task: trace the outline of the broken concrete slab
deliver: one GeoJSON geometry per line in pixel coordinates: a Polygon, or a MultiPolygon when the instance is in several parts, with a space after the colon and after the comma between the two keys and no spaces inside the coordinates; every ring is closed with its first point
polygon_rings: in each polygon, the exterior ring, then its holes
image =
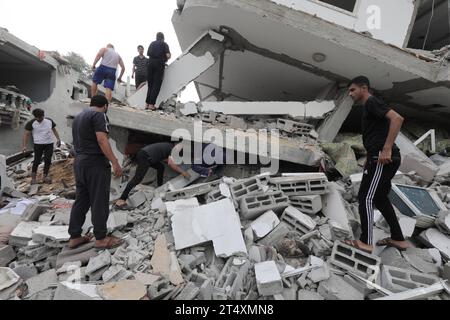
{"type": "Polygon", "coordinates": [[[41,291],[46,289],[50,286],[55,284],[59,281],[58,280],[57,274],[55,269],[51,269],[36,276],[29,279],[25,282],[28,288],[28,296],[30,296],[41,291]]]}
{"type": "Polygon", "coordinates": [[[177,191],[182,189],[188,186],[200,178],[200,174],[199,174],[195,172],[191,169],[187,171],[190,176],[190,178],[188,179],[181,175],[173,179],[167,183],[168,189],[170,191],[177,191]]]}
{"type": "Polygon", "coordinates": [[[16,254],[14,250],[11,246],[4,246],[0,244],[0,267],[5,267],[16,258],[16,254]]]}
{"type": "Polygon", "coordinates": [[[172,218],[172,226],[175,240],[176,250],[180,250],[201,244],[209,241],[213,241],[214,250],[218,257],[228,257],[232,255],[247,254],[247,250],[244,241],[241,230],[241,224],[231,199],[225,199],[220,201],[195,208],[190,208],[182,212],[176,213],[172,218]]]}
{"type": "Polygon", "coordinates": [[[259,244],[267,246],[274,246],[286,237],[291,230],[291,228],[286,223],[282,222],[265,237],[259,241],[259,244]]]}
{"type": "Polygon", "coordinates": [[[242,102],[232,101],[210,102],[202,101],[200,107],[201,112],[207,112],[212,111],[229,115],[287,115],[295,118],[299,117],[309,119],[323,119],[325,115],[334,110],[336,106],[334,101],[324,101],[320,102],[316,101],[306,102],[279,102],[275,101],[263,102],[242,102]]]}
{"type": "Polygon", "coordinates": [[[136,273],[135,275],[134,273],[135,280],[136,280],[147,286],[149,286],[158,281],[161,279],[161,276],[157,275],[140,273],[136,273]]]}
{"type": "Polygon", "coordinates": [[[117,282],[128,279],[128,278],[132,276],[132,272],[131,272],[127,270],[122,266],[118,265],[115,265],[108,268],[102,275],[102,279],[104,283],[113,282],[117,282]]]}
{"type": "Polygon", "coordinates": [[[42,226],[42,223],[36,222],[21,222],[13,231],[10,236],[10,245],[17,247],[22,247],[27,246],[28,242],[32,240],[33,232],[33,230],[37,228],[38,227],[42,226]]]}
{"type": "Polygon", "coordinates": [[[442,232],[448,235],[450,235],[450,211],[442,211],[439,215],[435,222],[437,228],[442,232]]]}
{"type": "Polygon", "coordinates": [[[259,264],[255,264],[255,272],[258,290],[259,294],[263,296],[272,296],[283,292],[283,285],[281,276],[276,264],[274,261],[267,261],[259,264]]]}
{"type": "MultiPolygon", "coordinates": [[[[345,205],[344,200],[341,194],[338,190],[339,188],[337,184],[333,182],[334,183],[329,183],[329,193],[323,196],[323,214],[333,222],[337,224],[342,230],[344,232],[350,236],[353,234],[349,225],[348,213],[345,205]]],[[[334,231],[332,226],[330,223],[331,230],[334,231]]]]}
{"type": "Polygon", "coordinates": [[[406,269],[413,271],[414,269],[401,254],[400,251],[395,248],[391,248],[387,247],[381,252],[379,256],[380,256],[382,264],[399,268],[406,269]]]}
{"type": "Polygon", "coordinates": [[[124,280],[124,281],[97,286],[97,291],[100,296],[105,300],[140,300],[147,295],[147,291],[145,285],[140,282],[136,280],[124,280]]]}
{"type": "Polygon", "coordinates": [[[137,191],[139,192],[135,192],[133,195],[129,197],[127,201],[127,205],[133,208],[137,208],[139,207],[147,201],[147,199],[146,194],[142,191],[137,191]]]}
{"type": "MultiPolygon", "coordinates": [[[[439,268],[436,261],[430,253],[429,250],[416,248],[410,248],[403,252],[402,251],[402,255],[409,264],[417,270],[423,273],[427,274],[431,274],[438,275],[439,273],[439,268]]],[[[443,260],[442,259],[439,253],[439,260],[443,260]]]]}
{"type": "Polygon", "coordinates": [[[181,292],[175,299],[175,300],[182,301],[188,301],[193,300],[198,296],[200,292],[200,288],[197,287],[194,283],[190,282],[185,286],[181,292]]]}
{"type": "Polygon", "coordinates": [[[314,269],[309,272],[308,277],[313,283],[319,283],[326,280],[330,278],[331,274],[330,269],[327,263],[321,259],[313,256],[310,257],[311,261],[310,264],[314,266],[321,266],[318,268],[314,269]]]}
{"type": "Polygon", "coordinates": [[[163,204],[167,209],[167,213],[171,216],[172,216],[178,212],[182,212],[188,209],[190,209],[195,208],[200,206],[199,202],[197,198],[193,198],[189,199],[185,199],[173,201],[171,201],[163,203],[163,204]]]}
{"type": "Polygon", "coordinates": [[[83,292],[72,289],[63,284],[60,283],[57,288],[54,296],[53,300],[60,301],[79,301],[94,300],[93,298],[83,293],[83,292]]]}
{"type": "Polygon", "coordinates": [[[57,262],[55,267],[60,268],[66,263],[71,262],[81,261],[83,266],[89,263],[90,259],[98,255],[98,253],[94,247],[94,242],[92,242],[79,247],[79,248],[75,249],[70,249],[66,246],[57,257],[57,262]]]}
{"type": "Polygon", "coordinates": [[[301,301],[321,301],[325,300],[321,295],[315,292],[302,289],[298,291],[297,299],[301,301]]]}
{"type": "Polygon", "coordinates": [[[155,243],[154,253],[150,262],[154,273],[163,275],[169,278],[171,282],[175,285],[179,285],[185,282],[184,281],[178,261],[178,260],[175,254],[167,249],[167,241],[165,235],[159,235],[155,243]]]}
{"type": "Polygon", "coordinates": [[[25,211],[22,215],[22,220],[26,222],[35,221],[39,221],[39,217],[43,214],[44,214],[48,207],[41,205],[37,203],[38,204],[33,204],[27,207],[25,211]]]}
{"type": "Polygon", "coordinates": [[[41,244],[45,244],[49,242],[56,242],[61,244],[69,241],[70,237],[68,232],[69,226],[40,226],[33,229],[32,232],[32,238],[33,242],[41,244]]]}
{"type": "Polygon", "coordinates": [[[343,277],[336,275],[332,273],[329,279],[321,282],[318,288],[318,293],[327,300],[364,300],[364,294],[345,281],[343,277]]]}
{"type": "Polygon", "coordinates": [[[29,279],[38,275],[38,271],[34,265],[32,264],[28,265],[20,265],[16,267],[15,266],[13,270],[23,281],[27,281],[29,279]]]}
{"type": "Polygon", "coordinates": [[[272,211],[269,211],[264,214],[254,221],[251,223],[250,227],[253,231],[255,240],[258,240],[265,237],[268,234],[277,226],[279,225],[280,221],[277,215],[272,211]]]}
{"type": "Polygon", "coordinates": [[[2,291],[8,288],[9,288],[18,282],[19,282],[20,278],[14,271],[9,268],[6,268],[0,267],[0,291],[2,291]]]}
{"type": "Polygon", "coordinates": [[[438,249],[445,258],[446,259],[450,259],[450,237],[440,232],[439,230],[435,229],[430,229],[423,231],[420,235],[421,240],[427,245],[434,248],[438,249]]]}
{"type": "Polygon", "coordinates": [[[104,268],[109,266],[111,263],[111,255],[109,251],[108,250],[104,250],[98,255],[90,259],[86,269],[86,275],[89,276],[104,268]]]}

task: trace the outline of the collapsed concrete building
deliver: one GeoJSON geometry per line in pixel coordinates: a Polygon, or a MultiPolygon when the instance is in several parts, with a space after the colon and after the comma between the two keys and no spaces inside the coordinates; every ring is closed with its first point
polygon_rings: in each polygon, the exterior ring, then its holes
{"type": "MultiPolygon", "coordinates": [[[[378,247],[371,255],[348,246],[341,241],[359,237],[357,197],[365,154],[359,137],[343,138],[342,131],[359,132],[359,110],[346,95],[347,84],[355,75],[366,74],[372,81],[373,87],[409,120],[428,121],[438,128],[448,128],[450,69],[448,65],[448,29],[440,23],[428,30],[422,26],[431,16],[430,1],[382,1],[180,0],[172,19],[183,53],[168,67],[158,102],[159,112],[144,111],[146,87],[110,107],[108,115],[116,148],[123,154],[129,143],[152,143],[183,134],[192,142],[211,142],[228,150],[252,156],[261,156],[260,147],[267,152],[253,165],[223,165],[214,177],[204,179],[193,173],[190,181],[169,172],[161,189],[141,184],[128,201],[131,211],[112,210],[108,227],[113,234],[126,240],[126,244],[114,252],[95,252],[92,242],[77,250],[68,250],[68,218],[72,202],[67,181],[44,190],[30,190],[26,169],[32,161],[9,158],[0,162],[2,177],[8,177],[8,187],[3,190],[7,204],[0,212],[0,220],[9,223],[11,233],[0,253],[3,280],[0,284],[0,297],[7,299],[75,299],[278,300],[449,299],[450,217],[449,157],[436,154],[430,157],[422,151],[436,151],[435,140],[431,147],[421,145],[426,137],[420,134],[411,140],[405,131],[398,140],[404,160],[391,194],[402,229],[413,247],[404,252],[391,248],[378,247]],[[198,90],[200,102],[180,103],[176,97],[192,81],[198,90]],[[276,176],[260,172],[264,156],[282,162],[276,176]],[[218,138],[233,128],[232,142],[218,138]]],[[[117,199],[134,170],[128,162],[124,179],[113,180],[110,200],[117,199]]],[[[382,239],[389,235],[389,227],[377,211],[374,223],[375,239],[382,239]]],[[[449,15],[449,1],[435,1],[439,22],[449,15]]],[[[87,104],[82,100],[71,104],[68,113],[69,123],[87,104]]],[[[150,183],[156,179],[151,171],[145,181],[150,183]]],[[[449,139],[444,129],[439,139],[449,139]]]]}

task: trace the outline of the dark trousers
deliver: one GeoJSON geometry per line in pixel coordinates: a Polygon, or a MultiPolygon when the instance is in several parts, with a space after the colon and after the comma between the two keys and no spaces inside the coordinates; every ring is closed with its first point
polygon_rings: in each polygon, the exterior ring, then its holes
{"type": "Polygon", "coordinates": [[[392,240],[403,241],[405,240],[394,209],[388,197],[392,187],[391,181],[399,169],[401,162],[400,155],[393,155],[393,163],[386,165],[379,164],[377,158],[369,156],[365,169],[359,193],[359,210],[361,221],[362,234],[360,240],[366,244],[373,245],[374,206],[380,211],[390,227],[392,240]]]}
{"type": "Polygon", "coordinates": [[[136,90],[138,89],[141,84],[147,81],[147,76],[144,74],[145,75],[137,74],[135,76],[135,82],[136,90]]]}
{"type": "Polygon", "coordinates": [[[42,157],[44,154],[44,175],[47,176],[50,170],[51,162],[52,164],[53,149],[54,145],[52,144],[41,145],[39,144],[35,144],[34,147],[34,158],[32,170],[32,173],[36,175],[38,168],[42,161],[42,157]]]}
{"type": "Polygon", "coordinates": [[[103,240],[107,235],[107,223],[109,215],[109,205],[111,174],[111,167],[104,165],[94,166],[84,165],[76,161],[74,166],[76,182],[76,199],[71,212],[69,232],[72,238],[79,238],[82,233],[82,228],[85,222],[87,213],[91,208],[92,223],[94,227],[94,235],[97,240],[103,240]]]}
{"type": "Polygon", "coordinates": [[[164,75],[165,67],[164,63],[157,61],[150,61],[148,67],[148,89],[146,103],[148,104],[155,105],[157,99],[160,92],[164,75]]]}
{"type": "Polygon", "coordinates": [[[149,161],[149,156],[142,150],[140,150],[137,155],[137,162],[138,164],[135,175],[131,181],[127,185],[120,199],[123,200],[127,200],[130,192],[134,188],[142,182],[146,175],[149,168],[153,168],[153,169],[157,170],[157,181],[158,187],[163,185],[164,171],[164,165],[158,161],[157,163],[149,161]]]}

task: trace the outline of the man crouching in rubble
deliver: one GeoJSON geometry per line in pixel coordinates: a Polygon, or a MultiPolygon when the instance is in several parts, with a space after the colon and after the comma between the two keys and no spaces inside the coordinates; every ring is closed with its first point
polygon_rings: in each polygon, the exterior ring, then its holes
{"type": "Polygon", "coordinates": [[[401,164],[401,157],[399,148],[395,145],[395,141],[401,129],[404,119],[381,100],[370,93],[370,80],[363,76],[359,76],[352,81],[349,88],[349,96],[358,104],[363,105],[363,116],[362,120],[363,142],[368,154],[363,177],[359,193],[359,211],[361,219],[362,234],[359,241],[348,241],[347,244],[369,253],[373,252],[373,239],[374,205],[379,209],[390,227],[391,237],[378,242],[376,246],[385,246],[394,247],[400,250],[405,250],[409,247],[404,237],[395,212],[388,196],[391,190],[391,180],[396,174],[401,164]]]}
{"type": "Polygon", "coordinates": [[[73,139],[76,155],[74,166],[76,182],[76,199],[71,212],[69,231],[71,238],[68,246],[73,249],[91,241],[91,236],[82,236],[82,228],[85,222],[87,212],[91,209],[92,221],[94,228],[94,235],[96,239],[95,248],[101,250],[115,248],[123,244],[123,240],[113,237],[107,237],[107,222],[109,214],[109,205],[111,174],[111,167],[110,162],[112,163],[114,175],[119,178],[122,174],[122,169],[110,146],[109,139],[109,124],[106,114],[108,110],[108,100],[102,96],[93,96],[91,102],[91,108],[85,110],[74,119],[73,126],[73,139]]]}

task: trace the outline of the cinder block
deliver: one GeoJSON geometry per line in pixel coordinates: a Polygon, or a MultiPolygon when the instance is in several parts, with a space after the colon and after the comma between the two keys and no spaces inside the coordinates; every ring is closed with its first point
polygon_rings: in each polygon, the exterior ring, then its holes
{"type": "Polygon", "coordinates": [[[223,293],[228,298],[235,300],[238,292],[244,290],[244,281],[248,273],[250,266],[250,261],[246,259],[241,259],[231,257],[227,262],[221,272],[215,284],[213,296],[215,296],[215,299],[220,300],[223,298],[223,293]]]}
{"type": "Polygon", "coordinates": [[[167,192],[165,197],[166,201],[174,201],[187,199],[206,194],[212,191],[215,187],[213,184],[203,184],[201,185],[195,186],[175,191],[169,192],[167,192]]]}
{"type": "Polygon", "coordinates": [[[297,208],[304,213],[309,214],[315,214],[319,213],[322,209],[322,200],[320,195],[312,195],[310,196],[293,196],[289,197],[292,206],[296,207],[297,208]]]}
{"type": "Polygon", "coordinates": [[[278,119],[276,128],[282,131],[289,133],[298,134],[296,135],[308,136],[310,132],[314,129],[314,126],[304,123],[294,121],[285,119],[278,119]]]}
{"type": "Polygon", "coordinates": [[[372,255],[347,245],[339,241],[337,241],[334,246],[331,257],[330,262],[335,265],[345,270],[347,270],[366,278],[370,277],[376,279],[378,276],[380,269],[381,260],[378,256],[372,255]]]}
{"type": "Polygon", "coordinates": [[[294,230],[301,233],[306,234],[314,230],[317,225],[315,221],[295,208],[291,206],[286,209],[281,217],[281,221],[285,222],[288,225],[294,230]]]}
{"type": "Polygon", "coordinates": [[[285,209],[290,205],[289,199],[282,191],[280,191],[257,195],[252,195],[246,196],[241,199],[240,208],[241,217],[248,220],[254,219],[258,217],[264,213],[271,210],[275,212],[275,213],[279,213],[285,209]]]}
{"type": "Polygon", "coordinates": [[[384,265],[382,269],[381,279],[381,283],[383,287],[395,293],[401,292],[409,290],[423,287],[427,287],[436,283],[440,281],[438,277],[430,275],[423,273],[415,272],[390,266],[384,265]]]}
{"type": "Polygon", "coordinates": [[[14,250],[11,246],[3,246],[2,248],[0,244],[0,267],[7,267],[9,263],[13,261],[16,257],[16,254],[14,250]]]}
{"type": "Polygon", "coordinates": [[[261,263],[255,265],[255,272],[258,290],[261,296],[271,296],[283,293],[283,285],[281,276],[279,271],[274,261],[270,261],[261,263]]]}
{"type": "Polygon", "coordinates": [[[276,227],[276,228],[269,233],[266,237],[259,241],[259,244],[266,246],[274,246],[280,242],[281,240],[285,238],[287,234],[292,231],[291,230],[290,228],[286,223],[282,222],[276,227]]]}
{"type": "Polygon", "coordinates": [[[208,204],[211,203],[222,200],[226,198],[222,193],[220,189],[216,189],[218,190],[214,190],[208,193],[206,197],[206,201],[208,204]]]}
{"type": "Polygon", "coordinates": [[[264,191],[263,186],[262,180],[258,178],[252,178],[242,181],[238,182],[232,185],[231,184],[230,190],[233,199],[235,203],[235,206],[238,206],[242,198],[246,197],[247,196],[261,193],[264,191]]]}
{"type": "Polygon", "coordinates": [[[329,190],[328,187],[328,180],[325,174],[319,173],[312,174],[301,174],[293,176],[282,177],[270,179],[270,184],[275,185],[279,190],[283,191],[286,195],[291,196],[321,195],[327,194],[329,190]]]}

